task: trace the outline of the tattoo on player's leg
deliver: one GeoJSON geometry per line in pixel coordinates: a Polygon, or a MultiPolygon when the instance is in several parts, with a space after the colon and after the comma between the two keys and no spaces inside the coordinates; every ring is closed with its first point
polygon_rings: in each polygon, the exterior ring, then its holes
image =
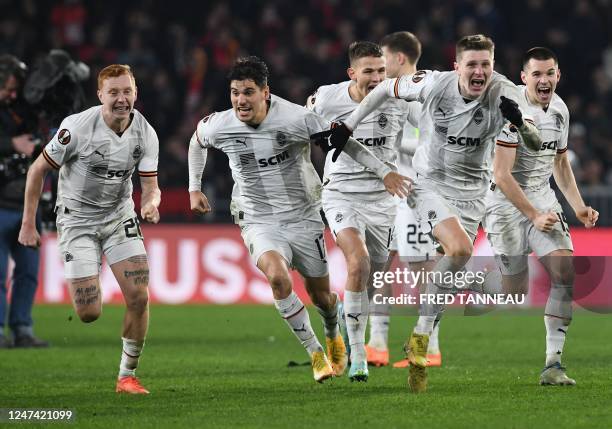
{"type": "Polygon", "coordinates": [[[126,279],[133,279],[134,285],[142,285],[147,286],[149,281],[149,269],[141,269],[139,270],[124,270],[124,275],[126,279]]]}
{"type": "Polygon", "coordinates": [[[96,284],[92,284],[85,287],[80,287],[76,288],[74,295],[75,295],[74,300],[76,305],[91,305],[97,303],[100,297],[100,293],[99,289],[96,284]]]}
{"type": "Polygon", "coordinates": [[[138,263],[139,264],[143,263],[147,263],[148,260],[146,255],[137,255],[128,258],[127,261],[134,263],[138,263]]]}

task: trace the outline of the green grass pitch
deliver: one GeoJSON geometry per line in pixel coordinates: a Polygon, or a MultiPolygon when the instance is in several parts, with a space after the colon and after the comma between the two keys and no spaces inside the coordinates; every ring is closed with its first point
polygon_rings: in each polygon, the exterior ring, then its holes
{"type": "MultiPolygon", "coordinates": [[[[152,306],[149,335],[138,372],[139,377],[152,394],[145,397],[114,394],[114,384],[120,356],[120,330],[123,308],[108,305],[97,322],[87,325],[78,321],[69,306],[35,306],[36,333],[54,344],[47,350],[0,350],[0,408],[71,408],[76,410],[76,421],[68,427],[122,428],[127,427],[219,427],[282,427],[455,428],[506,427],[519,428],[612,427],[611,316],[577,311],[568,336],[564,358],[569,375],[578,381],[576,387],[540,387],[537,383],[544,357],[544,328],[540,311],[517,315],[495,313],[478,317],[447,316],[442,322],[440,339],[443,352],[443,367],[430,370],[430,390],[419,396],[408,393],[405,370],[372,367],[368,383],[350,383],[345,376],[322,385],[314,383],[309,366],[287,367],[288,361],[307,361],[306,354],[271,306],[152,306]]],[[[390,341],[392,360],[401,358],[401,346],[409,329],[414,325],[414,317],[395,316],[392,321],[390,341]]],[[[318,315],[311,309],[311,318],[321,338],[321,324],[318,315]]],[[[5,423],[4,427],[25,427],[5,423]]]]}

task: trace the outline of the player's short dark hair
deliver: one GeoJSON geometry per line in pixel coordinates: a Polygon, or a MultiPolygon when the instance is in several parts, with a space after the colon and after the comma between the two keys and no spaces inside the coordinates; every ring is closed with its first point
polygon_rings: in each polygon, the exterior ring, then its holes
{"type": "Polygon", "coordinates": [[[476,51],[488,50],[493,56],[495,45],[491,38],[481,34],[465,36],[459,40],[456,44],[456,59],[459,60],[460,56],[463,52],[471,50],[476,51]]]}
{"type": "Polygon", "coordinates": [[[368,41],[356,41],[351,43],[348,50],[349,61],[351,65],[355,61],[361,58],[368,57],[383,57],[383,53],[381,48],[378,44],[368,41]]]}
{"type": "Polygon", "coordinates": [[[412,65],[416,64],[420,58],[421,54],[421,44],[418,38],[413,33],[406,31],[399,31],[387,35],[381,40],[380,45],[387,48],[390,51],[395,53],[399,52],[405,54],[412,65]]]}
{"type": "Polygon", "coordinates": [[[556,65],[558,65],[558,59],[555,53],[551,50],[545,47],[533,47],[524,53],[522,60],[523,69],[525,69],[528,63],[531,59],[540,60],[546,60],[553,59],[556,65]]]}
{"type": "Polygon", "coordinates": [[[259,88],[263,88],[268,85],[269,70],[265,62],[256,56],[239,57],[227,76],[230,82],[235,80],[239,81],[246,80],[252,80],[259,88]]]}
{"type": "Polygon", "coordinates": [[[16,57],[12,55],[8,54],[0,55],[0,86],[4,86],[8,79],[12,76],[15,77],[21,84],[25,79],[27,69],[26,65],[16,57]]]}

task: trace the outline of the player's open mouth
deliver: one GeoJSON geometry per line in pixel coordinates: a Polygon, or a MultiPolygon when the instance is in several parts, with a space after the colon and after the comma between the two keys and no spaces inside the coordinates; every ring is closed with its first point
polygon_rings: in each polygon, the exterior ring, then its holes
{"type": "Polygon", "coordinates": [[[483,79],[473,79],[471,80],[470,81],[470,86],[474,89],[479,90],[483,89],[485,84],[485,80],[483,79]]]}
{"type": "Polygon", "coordinates": [[[371,84],[373,85],[369,85],[367,88],[368,93],[369,92],[376,88],[377,84],[371,84]]]}
{"type": "Polygon", "coordinates": [[[238,107],[237,110],[240,115],[244,115],[248,114],[252,110],[251,108],[243,107],[238,107]]]}
{"type": "Polygon", "coordinates": [[[548,97],[550,96],[552,92],[552,88],[548,87],[537,87],[537,94],[542,97],[548,97]]]}
{"type": "Polygon", "coordinates": [[[121,113],[128,113],[130,109],[129,110],[129,106],[115,106],[113,109],[114,112],[121,113]]]}

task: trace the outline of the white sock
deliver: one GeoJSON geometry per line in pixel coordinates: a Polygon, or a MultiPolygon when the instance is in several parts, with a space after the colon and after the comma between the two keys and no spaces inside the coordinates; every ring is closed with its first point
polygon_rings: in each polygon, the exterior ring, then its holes
{"type": "Polygon", "coordinates": [[[346,323],[349,340],[349,344],[351,348],[351,360],[355,362],[366,360],[365,347],[365,333],[367,322],[369,301],[367,297],[367,291],[365,291],[365,309],[362,302],[364,294],[360,292],[345,291],[345,298],[344,303],[346,323]]]}
{"type": "Polygon", "coordinates": [[[431,335],[430,335],[427,353],[430,354],[439,354],[440,352],[439,345],[439,341],[438,337],[439,333],[440,322],[439,322],[435,324],[435,325],[431,335]]]}
{"type": "Polygon", "coordinates": [[[334,339],[338,334],[338,306],[340,299],[338,295],[334,291],[332,294],[335,298],[334,304],[330,310],[326,311],[319,307],[316,307],[318,312],[321,316],[323,320],[325,336],[329,338],[334,339]]]}
{"type": "Polygon", "coordinates": [[[388,350],[388,338],[390,315],[390,305],[386,300],[384,304],[376,304],[372,299],[369,303],[369,313],[370,335],[368,345],[376,349],[383,350],[388,350]]]}
{"type": "Polygon", "coordinates": [[[304,305],[297,295],[292,291],[287,298],[279,300],[274,300],[275,305],[280,314],[309,354],[322,350],[322,348],[311,326],[308,312],[304,305]]]}
{"type": "Polygon", "coordinates": [[[555,363],[561,363],[561,358],[566,337],[566,335],[569,325],[566,325],[566,320],[555,317],[544,316],[544,320],[546,328],[546,367],[555,363]]]}
{"type": "Polygon", "coordinates": [[[144,345],[144,341],[139,341],[122,337],[123,346],[119,372],[119,378],[129,376],[135,376],[135,371],[138,365],[140,355],[144,345]]]}
{"type": "Polygon", "coordinates": [[[369,315],[370,329],[370,336],[368,344],[371,347],[381,350],[388,350],[388,338],[390,315],[385,315],[373,314],[369,315]]]}
{"type": "Polygon", "coordinates": [[[431,337],[433,331],[435,322],[436,316],[419,316],[417,321],[417,325],[415,326],[414,331],[416,334],[425,335],[430,335],[431,337]]]}

